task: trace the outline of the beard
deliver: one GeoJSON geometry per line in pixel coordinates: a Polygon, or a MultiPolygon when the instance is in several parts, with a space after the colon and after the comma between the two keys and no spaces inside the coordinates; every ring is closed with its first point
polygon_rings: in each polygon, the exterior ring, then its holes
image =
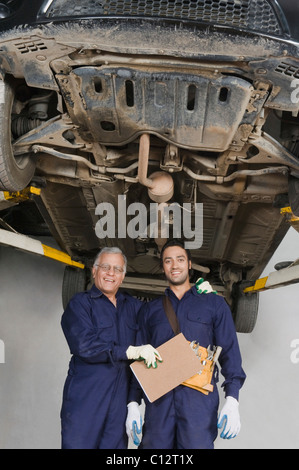
{"type": "Polygon", "coordinates": [[[183,273],[177,278],[172,279],[171,273],[170,275],[166,275],[166,278],[170,285],[174,285],[176,286],[184,284],[189,277],[189,272],[185,273],[187,274],[183,273]]]}

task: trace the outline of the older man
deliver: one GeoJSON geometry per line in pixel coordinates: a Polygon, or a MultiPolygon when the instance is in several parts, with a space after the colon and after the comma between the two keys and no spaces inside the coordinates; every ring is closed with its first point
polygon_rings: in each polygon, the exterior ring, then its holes
{"type": "Polygon", "coordinates": [[[155,366],[158,354],[151,345],[146,345],[139,347],[134,347],[137,328],[137,315],[141,302],[127,294],[119,292],[119,288],[124,278],[126,270],[126,257],[117,247],[102,249],[96,258],[92,271],[94,284],[89,291],[76,294],[69,303],[62,317],[61,325],[72,355],[64,388],[61,413],[62,435],[62,448],[73,449],[116,449],[127,448],[128,442],[125,427],[130,372],[129,367],[129,359],[144,359],[148,367],[155,366]]]}

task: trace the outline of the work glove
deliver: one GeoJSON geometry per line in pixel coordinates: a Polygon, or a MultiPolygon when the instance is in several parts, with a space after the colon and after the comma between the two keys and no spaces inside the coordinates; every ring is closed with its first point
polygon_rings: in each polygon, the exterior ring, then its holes
{"type": "Polygon", "coordinates": [[[127,406],[128,409],[126,423],[126,431],[128,438],[132,438],[133,442],[136,446],[139,446],[141,439],[139,439],[138,435],[141,434],[142,428],[142,418],[139,410],[139,406],[137,402],[130,402],[127,406]]]}
{"type": "Polygon", "coordinates": [[[239,411],[239,405],[238,401],[234,398],[230,396],[228,396],[219,416],[217,426],[220,430],[224,426],[224,427],[220,435],[221,438],[226,439],[230,439],[236,437],[239,432],[241,428],[240,418],[239,411]]]}
{"type": "Polygon", "coordinates": [[[204,279],[202,278],[198,278],[195,284],[196,285],[197,293],[202,294],[212,293],[217,294],[217,291],[213,290],[212,286],[211,285],[208,281],[204,281],[204,279]]]}
{"type": "Polygon", "coordinates": [[[162,359],[160,355],[157,350],[153,348],[154,347],[149,344],[140,346],[137,347],[131,346],[127,349],[126,354],[128,359],[140,360],[144,360],[145,364],[149,369],[152,365],[154,369],[155,368],[157,367],[157,358],[161,363],[162,359]]]}

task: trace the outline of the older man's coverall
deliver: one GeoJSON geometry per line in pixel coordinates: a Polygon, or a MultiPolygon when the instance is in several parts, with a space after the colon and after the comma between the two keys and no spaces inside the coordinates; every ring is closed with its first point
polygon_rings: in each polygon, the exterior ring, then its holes
{"type": "MultiPolygon", "coordinates": [[[[146,405],[145,420],[141,447],[145,449],[193,448],[213,448],[213,443],[217,435],[217,415],[219,400],[216,383],[218,379],[218,371],[216,370],[213,379],[214,391],[207,395],[185,386],[180,385],[156,401],[150,404],[144,396],[146,405]]],[[[221,367],[221,372],[225,379],[223,385],[226,396],[231,396],[238,399],[239,391],[246,377],[241,365],[241,357],[231,312],[223,298],[214,294],[198,295],[195,285],[179,300],[168,287],[165,292],[170,298],[178,319],[181,331],[189,342],[194,340],[204,347],[216,345],[223,347],[219,360],[221,367]]],[[[174,336],[164,310],[161,297],[144,305],[139,312],[140,337],[138,342],[151,344],[156,348],[170,339],[174,336]]],[[[130,401],[140,402],[137,381],[133,381],[130,393],[130,401]]]]}
{"type": "Polygon", "coordinates": [[[61,413],[62,431],[62,448],[77,449],[104,448],[114,449],[127,448],[128,442],[125,427],[130,370],[126,352],[128,347],[135,344],[137,328],[137,313],[142,303],[127,294],[119,292],[116,294],[117,302],[117,309],[100,290],[93,286],[90,291],[76,294],[69,303],[62,317],[61,325],[69,346],[72,356],[70,362],[68,374],[64,387],[61,413]]]}

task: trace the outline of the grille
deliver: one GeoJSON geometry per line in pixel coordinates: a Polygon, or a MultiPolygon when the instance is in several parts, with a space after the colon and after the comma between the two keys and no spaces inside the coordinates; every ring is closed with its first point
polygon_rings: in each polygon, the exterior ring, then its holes
{"type": "Polygon", "coordinates": [[[44,43],[44,42],[40,40],[41,41],[31,41],[19,42],[15,44],[15,47],[19,50],[21,54],[25,54],[31,52],[36,52],[47,49],[47,47],[44,43]]]}
{"type": "Polygon", "coordinates": [[[269,34],[280,35],[282,32],[279,22],[270,4],[265,0],[149,0],[83,0],[70,2],[69,0],[53,0],[47,10],[42,16],[49,18],[69,17],[104,16],[131,16],[159,18],[169,18],[198,21],[206,23],[223,25],[235,27],[251,31],[255,31],[269,34]]]}
{"type": "Polygon", "coordinates": [[[297,79],[299,78],[299,69],[297,65],[296,66],[294,65],[282,62],[280,64],[279,63],[274,71],[288,76],[293,77],[297,79]]]}

